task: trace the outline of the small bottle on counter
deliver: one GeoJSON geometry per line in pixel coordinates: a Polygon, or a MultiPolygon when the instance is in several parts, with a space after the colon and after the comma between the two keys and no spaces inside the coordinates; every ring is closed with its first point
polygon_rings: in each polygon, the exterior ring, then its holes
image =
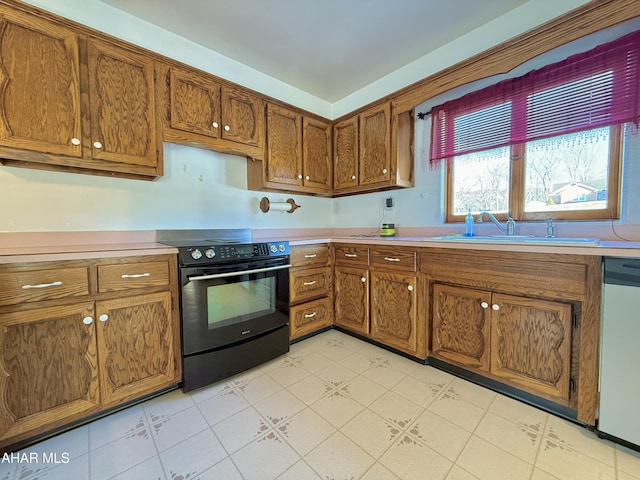
{"type": "Polygon", "coordinates": [[[468,237],[474,236],[474,218],[470,210],[469,210],[465,218],[465,233],[464,235],[468,237]]]}

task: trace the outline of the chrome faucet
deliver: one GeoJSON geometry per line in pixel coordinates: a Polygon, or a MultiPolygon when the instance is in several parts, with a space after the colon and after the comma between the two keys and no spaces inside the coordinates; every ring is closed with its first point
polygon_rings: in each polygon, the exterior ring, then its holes
{"type": "Polygon", "coordinates": [[[544,220],[546,221],[546,236],[547,238],[551,238],[555,236],[554,231],[553,220],[551,216],[547,216],[544,220]]]}
{"type": "Polygon", "coordinates": [[[499,230],[510,236],[514,235],[515,231],[515,223],[514,219],[507,214],[505,214],[507,219],[506,226],[504,226],[498,221],[494,215],[487,211],[483,211],[478,214],[477,221],[478,223],[482,223],[482,217],[485,216],[491,220],[496,226],[499,230]]]}

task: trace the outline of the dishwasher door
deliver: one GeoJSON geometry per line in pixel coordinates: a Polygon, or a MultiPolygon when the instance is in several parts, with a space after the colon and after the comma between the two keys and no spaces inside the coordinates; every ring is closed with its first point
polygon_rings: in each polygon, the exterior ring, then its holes
{"type": "Polygon", "coordinates": [[[603,306],[601,336],[600,377],[599,431],[622,441],[635,449],[640,449],[640,376],[638,372],[640,365],[640,259],[618,258],[605,258],[604,264],[603,306]]]}

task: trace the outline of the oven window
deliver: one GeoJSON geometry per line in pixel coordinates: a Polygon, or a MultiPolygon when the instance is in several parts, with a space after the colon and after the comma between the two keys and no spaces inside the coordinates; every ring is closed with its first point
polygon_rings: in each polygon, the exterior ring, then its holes
{"type": "Polygon", "coordinates": [[[221,285],[207,286],[208,328],[210,329],[266,315],[275,312],[276,301],[275,277],[272,276],[221,285]]]}

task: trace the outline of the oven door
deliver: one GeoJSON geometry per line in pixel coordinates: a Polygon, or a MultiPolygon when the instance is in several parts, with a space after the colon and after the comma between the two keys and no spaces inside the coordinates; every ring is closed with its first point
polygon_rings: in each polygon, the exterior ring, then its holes
{"type": "Polygon", "coordinates": [[[287,325],[289,320],[288,304],[289,300],[288,271],[290,265],[287,258],[274,262],[253,262],[213,268],[183,268],[181,272],[182,286],[181,295],[183,350],[185,356],[215,349],[246,341],[287,325]]]}

